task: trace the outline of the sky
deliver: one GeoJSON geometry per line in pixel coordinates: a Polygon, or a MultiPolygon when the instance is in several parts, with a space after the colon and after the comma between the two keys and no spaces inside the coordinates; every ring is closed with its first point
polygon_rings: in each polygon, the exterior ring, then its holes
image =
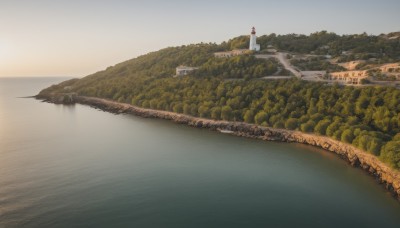
{"type": "Polygon", "coordinates": [[[367,33],[377,35],[383,33],[400,31],[400,0],[394,0],[239,0],[128,0],[0,0],[0,77],[55,76],[63,76],[82,77],[101,70],[118,63],[165,47],[204,42],[214,42],[219,43],[240,35],[247,35],[254,25],[257,30],[257,36],[272,33],[280,34],[297,33],[306,34],[323,30],[343,34],[367,33]]]}

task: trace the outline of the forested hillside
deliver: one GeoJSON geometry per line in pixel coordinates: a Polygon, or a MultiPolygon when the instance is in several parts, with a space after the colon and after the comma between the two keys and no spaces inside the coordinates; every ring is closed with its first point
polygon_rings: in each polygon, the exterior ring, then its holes
{"type": "MultiPolygon", "coordinates": [[[[398,33],[383,34],[378,36],[365,34],[339,35],[325,31],[321,31],[306,35],[294,34],[280,35],[272,34],[260,36],[257,41],[263,49],[271,45],[280,51],[283,51],[304,54],[330,55],[333,57],[340,57],[339,61],[343,62],[361,59],[366,60],[370,58],[378,58],[381,63],[388,62],[395,62],[400,60],[400,37],[398,33]],[[348,55],[341,55],[346,51],[348,55]]],[[[248,47],[249,38],[246,36],[240,36],[222,44],[224,48],[244,48],[248,47]]]]}
{"type": "Polygon", "coordinates": [[[332,64],[324,58],[322,57],[311,57],[313,58],[305,59],[306,60],[298,59],[293,59],[290,61],[292,65],[296,66],[299,69],[303,71],[308,71],[306,70],[315,71],[322,71],[320,70],[331,72],[339,71],[343,71],[347,70],[345,68],[340,66],[341,65],[332,64]]]}
{"type": "MultiPolygon", "coordinates": [[[[214,52],[241,47],[244,38],[237,38],[221,44],[202,44],[168,48],[130,60],[84,78],[71,80],[45,89],[39,94],[64,93],[76,92],[80,95],[106,98],[146,108],[164,110],[207,118],[234,121],[240,121],[278,128],[283,128],[324,135],[353,145],[377,156],[395,168],[400,168],[400,91],[394,88],[382,87],[368,87],[358,88],[301,81],[296,79],[288,80],[263,80],[258,78],[275,72],[280,67],[275,60],[261,60],[248,55],[225,59],[218,59],[213,56],[214,52]],[[191,75],[173,78],[175,67],[181,65],[201,67],[191,75]],[[246,80],[231,80],[237,78],[246,80]]],[[[387,39],[382,37],[371,38],[362,34],[359,38],[345,42],[349,38],[324,32],[299,38],[290,35],[282,37],[272,35],[260,38],[266,43],[274,41],[275,44],[288,50],[300,46],[305,42],[311,42],[297,51],[307,52],[311,50],[319,50],[321,45],[337,43],[342,45],[338,50],[346,47],[359,48],[355,43],[365,39],[387,39]]],[[[397,54],[386,54],[394,59],[397,54]]]]}

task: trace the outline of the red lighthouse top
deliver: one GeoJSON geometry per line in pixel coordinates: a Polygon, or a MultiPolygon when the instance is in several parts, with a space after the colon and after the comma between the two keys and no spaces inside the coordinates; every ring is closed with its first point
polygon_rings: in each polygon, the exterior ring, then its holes
{"type": "Polygon", "coordinates": [[[251,34],[255,35],[256,34],[255,27],[252,27],[252,31],[251,34]]]}

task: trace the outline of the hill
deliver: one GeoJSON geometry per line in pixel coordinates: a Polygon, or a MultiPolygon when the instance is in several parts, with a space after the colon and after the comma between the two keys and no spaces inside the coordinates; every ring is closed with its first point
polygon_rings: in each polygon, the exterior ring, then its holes
{"type": "MultiPolygon", "coordinates": [[[[207,118],[234,121],[240,121],[278,128],[283,128],[322,135],[353,145],[377,156],[395,168],[400,169],[400,91],[394,88],[384,87],[344,87],[336,84],[332,86],[321,83],[302,81],[298,79],[284,80],[261,80],[260,77],[272,74],[282,67],[274,60],[257,59],[250,54],[226,58],[216,58],[213,53],[244,47],[247,37],[239,37],[220,44],[200,44],[177,47],[171,47],[126,61],[81,79],[74,79],[50,87],[40,92],[41,97],[51,96],[56,93],[61,94],[75,93],[84,96],[100,97],[131,104],[141,107],[169,111],[207,118]],[[175,73],[175,68],[180,65],[200,67],[185,77],[172,77],[175,73]]],[[[259,37],[261,45],[274,45],[281,50],[298,52],[303,54],[318,53],[341,55],[344,50],[360,53],[367,51],[375,51],[385,46],[385,52],[378,51],[376,57],[382,59],[398,60],[400,51],[399,41],[382,36],[354,35],[339,36],[331,33],[319,32],[308,36],[291,34],[283,36],[272,35],[259,37]]]]}

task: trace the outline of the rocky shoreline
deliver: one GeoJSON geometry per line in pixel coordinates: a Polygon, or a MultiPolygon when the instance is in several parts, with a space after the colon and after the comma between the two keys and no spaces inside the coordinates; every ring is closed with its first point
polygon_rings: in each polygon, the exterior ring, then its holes
{"type": "Polygon", "coordinates": [[[293,142],[311,145],[336,153],[342,158],[348,161],[352,166],[361,168],[371,175],[391,193],[394,197],[400,201],[400,172],[389,167],[378,159],[376,156],[369,154],[351,145],[334,140],[327,137],[308,134],[301,132],[282,129],[277,129],[239,122],[218,121],[214,120],[199,118],[171,112],[147,109],[136,107],[132,105],[94,97],[75,96],[67,96],[63,95],[62,97],[50,96],[52,97],[40,96],[36,96],[36,98],[47,102],[64,104],[78,103],[90,106],[94,108],[113,113],[120,114],[124,113],[131,114],[147,118],[159,118],[173,121],[180,124],[183,124],[198,128],[205,128],[216,131],[223,131],[233,135],[270,141],[293,142]],[[66,102],[63,101],[67,98],[66,102]]]}

